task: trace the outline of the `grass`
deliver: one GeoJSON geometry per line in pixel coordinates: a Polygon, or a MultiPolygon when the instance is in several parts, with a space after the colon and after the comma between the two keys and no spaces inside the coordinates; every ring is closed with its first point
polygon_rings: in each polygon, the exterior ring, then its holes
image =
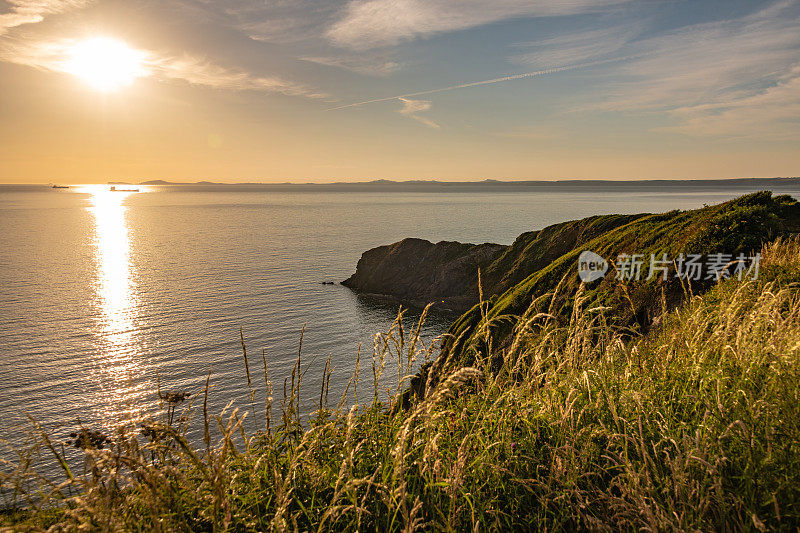
{"type": "MultiPolygon", "coordinates": [[[[681,254],[740,253],[749,254],[759,250],[764,242],[800,232],[800,203],[788,196],[773,196],[768,190],[743,196],[720,204],[693,210],[628,216],[607,215],[559,224],[531,234],[523,234],[513,246],[487,270],[483,277],[491,297],[462,315],[451,327],[444,347],[448,367],[473,364],[472,348],[488,337],[497,346],[510,343],[513,330],[513,318],[523,314],[534,300],[556,291],[551,309],[561,316],[569,316],[580,284],[575,272],[579,255],[583,250],[591,250],[612,262],[622,253],[675,257],[681,254]]],[[[592,306],[611,307],[610,315],[618,326],[628,326],[645,332],[665,310],[682,305],[688,292],[699,293],[708,289],[713,282],[694,282],[690,291],[675,277],[663,282],[657,277],[649,281],[621,284],[613,274],[582,288],[592,306]]]]}
{"type": "MultiPolygon", "coordinates": [[[[318,409],[304,418],[297,405],[303,372],[299,356],[274,419],[251,433],[252,421],[235,408],[211,417],[206,408],[208,387],[187,399],[164,395],[164,415],[147,423],[146,430],[123,428],[100,448],[91,434],[79,439],[85,459],[81,473],[70,469],[62,449],[33,425],[34,445],[20,452],[18,464],[4,464],[2,483],[25,509],[7,511],[0,520],[16,529],[189,531],[344,530],[382,531],[519,529],[524,530],[797,530],[800,521],[800,242],[780,240],[764,247],[760,279],[753,281],[726,280],[669,313],[645,335],[617,325],[608,307],[596,306],[583,285],[573,294],[570,318],[559,321],[550,296],[542,295],[512,319],[511,341],[493,348],[489,326],[477,331],[487,342],[473,344],[473,365],[453,368],[424,397],[398,409],[414,360],[431,355],[432,348],[419,343],[419,325],[406,332],[401,317],[389,332],[377,338],[371,366],[375,384],[373,396],[350,408],[348,395],[332,406],[323,381],[318,409]],[[389,402],[381,402],[380,377],[394,360],[400,381],[389,402]],[[59,480],[47,479],[33,471],[37,454],[54,461],[65,473],[59,480]],[[193,446],[185,437],[193,416],[203,429],[203,445],[193,446]]],[[[252,354],[245,370],[250,390],[258,386],[252,354]]],[[[271,388],[264,359],[265,386],[271,388]]]]}

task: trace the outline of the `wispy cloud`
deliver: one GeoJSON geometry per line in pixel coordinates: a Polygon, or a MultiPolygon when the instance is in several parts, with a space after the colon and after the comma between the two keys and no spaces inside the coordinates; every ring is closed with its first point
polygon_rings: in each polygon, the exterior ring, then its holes
{"type": "Polygon", "coordinates": [[[79,8],[94,3],[90,0],[5,0],[10,7],[9,12],[0,14],[0,35],[13,28],[27,24],[31,24],[41,22],[48,15],[60,13],[79,8]]]}
{"type": "Polygon", "coordinates": [[[643,21],[577,30],[553,38],[517,44],[513,49],[523,51],[510,56],[512,61],[538,67],[575,61],[592,61],[616,55],[626,55],[629,59],[592,73],[592,92],[584,92],[583,100],[570,103],[569,112],[603,111],[629,113],[646,113],[671,120],[672,125],[653,128],[696,136],[737,137],[791,136],[800,131],[800,94],[798,90],[800,73],[800,0],[785,0],[766,4],[756,11],[744,16],[688,25],[660,33],[645,30],[643,21]]]}
{"type": "Polygon", "coordinates": [[[299,60],[344,70],[366,76],[385,77],[399,70],[404,66],[404,62],[395,59],[393,51],[383,50],[377,51],[344,49],[331,47],[326,32],[346,7],[347,0],[327,0],[323,2],[316,0],[228,0],[221,2],[214,0],[198,0],[192,6],[200,9],[206,18],[211,19],[214,23],[229,27],[255,41],[278,45],[282,47],[299,60]]]}
{"type": "Polygon", "coordinates": [[[150,61],[150,68],[154,76],[185,81],[193,85],[197,85],[223,89],[242,90],[252,90],[318,99],[325,99],[330,100],[330,95],[299,83],[291,82],[276,76],[257,76],[244,71],[229,69],[210,62],[203,58],[187,55],[176,57],[163,57],[155,58],[150,61]]]}
{"type": "Polygon", "coordinates": [[[327,34],[335,44],[346,47],[360,49],[396,44],[400,42],[439,33],[461,30],[517,17],[546,17],[599,11],[613,5],[624,3],[628,0],[541,0],[533,2],[529,0],[351,0],[338,21],[332,25],[327,34]]]}
{"type": "Polygon", "coordinates": [[[678,121],[678,125],[661,129],[697,136],[718,137],[722,136],[743,138],[754,137],[761,139],[774,139],[778,138],[797,139],[800,134],[800,65],[796,67],[775,85],[749,96],[744,96],[723,102],[682,107],[672,110],[671,115],[678,121]]]}
{"type": "Polygon", "coordinates": [[[789,71],[800,58],[797,53],[800,44],[799,17],[791,8],[798,2],[787,2],[738,19],[693,25],[659,36],[638,41],[632,45],[648,53],[637,60],[620,66],[617,74],[622,81],[617,90],[612,92],[608,102],[610,106],[625,107],[633,106],[659,108],[719,102],[758,93],[789,71]]]}
{"type": "MultiPolygon", "coordinates": [[[[54,26],[49,23],[49,15],[71,16],[72,27],[81,20],[81,10],[95,3],[94,0],[0,0],[0,4],[8,4],[7,12],[0,15],[0,61],[15,63],[51,72],[69,72],[68,63],[71,51],[79,39],[68,37],[63,33],[68,26],[54,26]],[[18,28],[24,24],[32,27],[18,28]],[[39,24],[47,18],[48,22],[39,24]]],[[[223,65],[208,59],[203,54],[189,53],[172,54],[167,51],[138,50],[139,55],[143,58],[141,76],[164,80],[179,80],[194,85],[221,89],[258,91],[334,101],[329,95],[313,87],[286,79],[280,75],[265,74],[223,65]]],[[[228,6],[227,16],[232,16],[239,8],[245,14],[247,5],[253,10],[262,9],[285,2],[271,0],[268,7],[263,0],[231,0],[236,6],[228,6]]]]}
{"type": "Polygon", "coordinates": [[[641,110],[666,111],[676,122],[672,130],[694,135],[720,135],[737,136],[760,135],[766,130],[785,130],[786,126],[800,120],[800,94],[797,90],[800,40],[800,1],[778,2],[746,17],[688,26],[669,33],[635,42],[630,46],[647,53],[635,60],[620,65],[613,73],[616,79],[608,84],[604,101],[597,106],[601,109],[624,111],[641,110]]]}
{"type": "Polygon", "coordinates": [[[435,122],[427,117],[421,116],[419,114],[427,111],[431,108],[432,104],[430,101],[420,100],[415,100],[401,97],[397,99],[403,103],[403,106],[398,112],[427,126],[437,129],[441,127],[435,122]]]}
{"type": "Polygon", "coordinates": [[[618,57],[578,64],[561,66],[530,72],[471,82],[426,90],[386,97],[368,100],[332,107],[328,111],[336,110],[395,100],[443,92],[506,82],[530,78],[572,70],[597,66],[609,63],[624,61],[630,59],[630,57],[618,57]]]}
{"type": "Polygon", "coordinates": [[[312,39],[318,39],[326,27],[335,17],[344,4],[344,0],[327,0],[323,2],[316,0],[227,0],[223,2],[216,0],[196,0],[209,14],[223,22],[238,29],[253,39],[260,41],[288,44],[312,39]]]}
{"type": "Polygon", "coordinates": [[[355,57],[347,56],[318,56],[300,57],[301,60],[322,65],[339,68],[360,74],[372,76],[387,76],[400,70],[404,64],[400,62],[382,57],[365,57],[360,55],[355,57]]]}
{"type": "Polygon", "coordinates": [[[513,44],[513,49],[521,51],[511,57],[513,62],[540,68],[545,68],[549,66],[580,63],[599,60],[618,54],[644,31],[644,25],[640,22],[627,22],[623,24],[616,24],[612,26],[563,34],[556,37],[534,41],[513,44]]]}
{"type": "MultiPolygon", "coordinates": [[[[262,91],[318,99],[330,99],[329,95],[310,87],[275,76],[259,76],[244,71],[222,67],[201,57],[189,55],[172,56],[147,50],[137,50],[138,55],[142,58],[141,76],[165,80],[179,80],[195,85],[221,89],[262,91]]],[[[78,41],[70,38],[50,40],[34,40],[15,38],[5,38],[0,43],[0,61],[9,62],[29,66],[40,70],[63,73],[69,72],[69,63],[71,51],[78,41]]]]}

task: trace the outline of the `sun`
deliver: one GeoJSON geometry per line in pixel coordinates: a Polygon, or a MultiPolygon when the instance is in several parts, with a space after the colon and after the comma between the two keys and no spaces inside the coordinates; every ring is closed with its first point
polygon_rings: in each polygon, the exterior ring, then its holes
{"type": "Polygon", "coordinates": [[[103,37],[95,37],[75,43],[68,51],[68,56],[64,70],[80,78],[96,89],[105,92],[114,91],[129,85],[137,78],[146,75],[145,63],[146,53],[131,48],[123,42],[114,39],[103,37]]]}

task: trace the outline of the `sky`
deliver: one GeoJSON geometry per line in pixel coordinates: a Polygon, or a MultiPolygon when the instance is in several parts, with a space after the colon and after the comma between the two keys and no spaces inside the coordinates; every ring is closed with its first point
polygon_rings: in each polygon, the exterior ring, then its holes
{"type": "Polygon", "coordinates": [[[146,180],[248,182],[313,182],[430,179],[453,181],[498,180],[715,178],[800,175],[800,0],[315,0],[0,0],[0,183],[86,183],[146,180]]]}

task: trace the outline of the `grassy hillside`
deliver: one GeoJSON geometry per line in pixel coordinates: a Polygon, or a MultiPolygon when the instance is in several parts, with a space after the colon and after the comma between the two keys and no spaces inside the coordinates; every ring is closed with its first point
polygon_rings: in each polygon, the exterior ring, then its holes
{"type": "Polygon", "coordinates": [[[439,364],[452,367],[471,363],[477,350],[488,349],[480,343],[491,342],[496,347],[507,345],[515,318],[528,309],[532,302],[547,294],[556,295],[540,301],[538,308],[568,319],[572,311],[571,306],[580,284],[577,274],[578,257],[583,250],[590,250],[613,262],[621,254],[641,254],[644,258],[642,279],[638,281],[619,280],[614,272],[584,288],[584,296],[593,306],[610,307],[616,324],[645,332],[666,309],[672,309],[684,301],[688,294],[701,293],[713,285],[714,279],[686,283],[676,278],[673,271],[668,279],[658,276],[646,281],[650,255],[676,257],[680,254],[754,254],[763,244],[781,236],[795,234],[800,231],[800,203],[788,196],[773,197],[768,191],[748,195],[717,205],[695,210],[623,217],[612,215],[553,226],[535,234],[524,234],[506,253],[487,269],[484,279],[490,299],[467,312],[450,328],[445,357],[439,364]],[[577,230],[586,231],[589,239],[574,238],[577,230]],[[500,281],[496,281],[502,272],[508,272],[500,281]],[[531,235],[530,242],[526,243],[526,235],[531,235]]]}
{"type": "MultiPolygon", "coordinates": [[[[553,289],[565,273],[574,274],[577,255],[587,249],[606,254],[611,261],[620,253],[639,253],[648,258],[649,253],[704,253],[719,252],[732,254],[753,251],[769,240],[800,229],[797,203],[788,196],[774,198],[767,191],[742,197],[731,202],[694,211],[675,211],[661,214],[601,215],[556,224],[520,235],[511,246],[488,244],[477,245],[454,242],[433,242],[411,238],[365,251],[359,261],[355,273],[342,284],[358,292],[383,295],[407,305],[422,307],[433,301],[437,307],[465,312],[474,307],[474,314],[464,318],[463,325],[474,325],[474,317],[484,314],[477,305],[482,299],[491,300],[512,294],[516,301],[503,303],[490,316],[500,316],[506,311],[516,314],[536,296],[553,289]]],[[[653,286],[645,287],[633,312],[639,325],[645,328],[662,310],[651,308],[653,286]]],[[[677,282],[664,287],[671,305],[680,303],[683,292],[677,282]]],[[[618,292],[614,284],[608,282],[590,290],[618,292]]],[[[562,288],[574,294],[577,276],[562,288]]],[[[692,290],[704,290],[711,284],[699,283],[692,290]]],[[[466,330],[457,328],[452,331],[457,336],[466,330]]],[[[631,317],[620,316],[621,321],[631,317]]]]}
{"type": "Polygon", "coordinates": [[[421,308],[434,301],[437,307],[463,312],[469,310],[481,300],[477,273],[482,272],[482,294],[486,297],[501,293],[575,248],[609,231],[646,215],[603,215],[551,225],[541,230],[523,233],[509,246],[487,243],[478,245],[444,241],[435,243],[415,238],[407,238],[392,244],[377,247],[364,252],[358,262],[356,272],[341,284],[358,292],[386,296],[405,305],[421,308]]]}
{"type": "MultiPolygon", "coordinates": [[[[84,469],[68,469],[61,446],[33,427],[34,447],[20,453],[18,464],[3,464],[1,480],[5,495],[13,488],[17,505],[29,505],[28,511],[7,511],[0,520],[18,529],[199,530],[350,530],[377,531],[521,529],[554,530],[796,530],[800,525],[800,244],[795,239],[766,244],[757,281],[723,280],[671,311],[645,333],[623,325],[612,306],[597,307],[598,289],[580,285],[566,298],[569,315],[543,305],[558,298],[524,296],[528,304],[506,320],[510,332],[501,343],[491,341],[498,330],[486,319],[475,326],[470,365],[450,368],[424,398],[394,411],[378,401],[379,374],[394,360],[399,374],[409,377],[412,361],[434,353],[398,324],[383,336],[373,362],[376,376],[375,395],[349,410],[351,396],[329,403],[325,389],[319,391],[319,407],[309,419],[299,416],[303,368],[296,367],[283,398],[274,401],[280,414],[251,434],[254,422],[235,410],[216,417],[206,411],[203,390],[188,409],[181,396],[164,394],[165,412],[141,428],[128,428],[104,441],[86,431],[75,439],[85,455],[84,469]],[[62,479],[44,479],[34,469],[36,454],[64,467],[62,479]],[[205,437],[196,447],[184,437],[192,416],[205,437]]],[[[763,195],[728,208],[700,210],[709,222],[705,229],[674,214],[650,217],[651,228],[680,228],[690,240],[702,234],[702,247],[721,220],[765,221],[781,231],[786,227],[780,210],[795,204],[763,195]]],[[[621,225],[618,239],[643,239],[641,231],[621,225]]],[[[247,386],[256,387],[254,359],[247,369],[247,386]]],[[[754,246],[766,226],[756,224],[753,241],[740,246],[754,246]]],[[[514,301],[514,288],[493,305],[514,301]]],[[[522,287],[536,287],[536,276],[524,280],[522,287]]],[[[719,229],[719,243],[729,234],[719,229]]]]}
{"type": "Polygon", "coordinates": [[[485,297],[501,294],[519,283],[532,274],[546,267],[563,255],[579,247],[584,247],[587,243],[616,229],[648,215],[649,214],[636,214],[632,215],[599,215],[552,225],[541,230],[522,233],[509,248],[482,271],[482,290],[485,297]]]}
{"type": "MultiPolygon", "coordinates": [[[[516,324],[512,349],[504,351],[501,371],[489,373],[490,353],[448,375],[432,394],[408,410],[390,414],[377,402],[347,411],[324,409],[302,427],[295,408],[296,388],[283,400],[283,418],[257,435],[234,436],[244,431],[241,414],[205,419],[206,445],[194,450],[172,423],[153,421],[146,434],[122,432],[101,450],[85,439],[86,471],[59,485],[42,481],[37,511],[5,514],[4,521],[19,528],[158,530],[383,530],[516,528],[520,529],[795,530],[800,521],[800,245],[790,241],[765,248],[762,275],[758,281],[727,280],[668,316],[659,330],[632,340],[615,329],[605,312],[586,308],[586,292],[576,295],[573,318],[563,326],[543,315],[516,324]]],[[[37,479],[23,463],[15,473],[4,467],[3,486],[33,487],[37,479]]],[[[59,448],[40,435],[40,452],[61,458],[59,448]]],[[[390,335],[405,354],[420,349],[398,339],[396,328],[390,335]]]]}

